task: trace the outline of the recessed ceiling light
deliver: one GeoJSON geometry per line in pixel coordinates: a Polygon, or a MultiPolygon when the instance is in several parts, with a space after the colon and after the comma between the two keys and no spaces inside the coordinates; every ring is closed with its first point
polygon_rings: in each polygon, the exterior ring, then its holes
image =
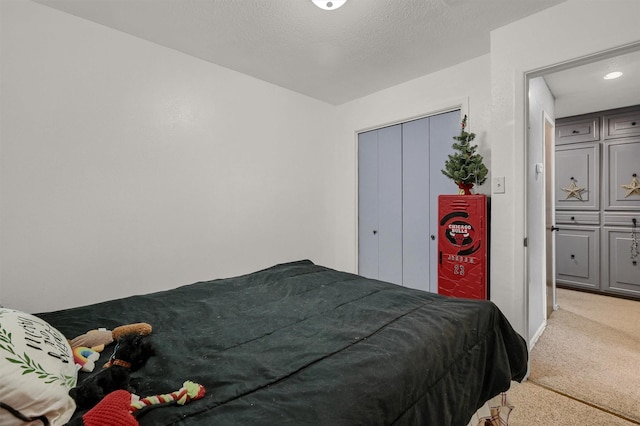
{"type": "Polygon", "coordinates": [[[615,79],[623,75],[623,73],[618,71],[614,72],[611,72],[605,75],[604,78],[604,79],[608,80],[615,79]]]}
{"type": "Polygon", "coordinates": [[[312,0],[315,5],[322,9],[327,10],[334,10],[340,7],[345,4],[347,0],[312,0]]]}

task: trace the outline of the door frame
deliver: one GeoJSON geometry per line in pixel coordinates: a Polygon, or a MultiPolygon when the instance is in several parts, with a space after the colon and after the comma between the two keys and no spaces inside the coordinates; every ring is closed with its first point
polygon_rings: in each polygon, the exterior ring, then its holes
{"type": "MultiPolygon", "coordinates": [[[[524,72],[524,94],[529,94],[529,83],[531,79],[567,69],[578,67],[594,62],[640,50],[640,42],[633,42],[633,43],[608,49],[604,51],[584,56],[571,59],[560,63],[553,64],[524,72]]],[[[529,273],[531,252],[525,248],[524,259],[524,275],[523,277],[525,286],[523,294],[524,308],[523,328],[527,333],[529,330],[529,311],[531,307],[531,302],[529,299],[529,273]]],[[[527,130],[529,126],[529,96],[524,96],[524,126],[523,130],[524,138],[524,153],[522,166],[525,171],[528,163],[528,151],[530,140],[529,135],[527,130]]],[[[524,220],[525,238],[529,237],[527,233],[529,219],[528,188],[529,181],[528,175],[524,172],[522,184],[525,192],[524,197],[525,206],[524,213],[524,220]]],[[[526,336],[528,342],[535,336],[526,336]]],[[[553,261],[555,265],[555,259],[553,261]]]]}

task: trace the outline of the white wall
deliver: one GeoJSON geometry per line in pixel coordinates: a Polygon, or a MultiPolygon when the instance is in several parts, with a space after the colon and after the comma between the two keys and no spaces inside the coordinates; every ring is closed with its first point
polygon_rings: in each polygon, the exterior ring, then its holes
{"type": "Polygon", "coordinates": [[[527,303],[525,251],[523,244],[526,226],[524,222],[526,167],[525,162],[525,73],[531,71],[594,54],[640,40],[640,26],[637,21],[640,14],[640,3],[636,0],[571,0],[512,24],[493,31],[491,35],[491,91],[492,101],[491,112],[492,170],[493,176],[506,176],[506,194],[495,194],[492,198],[492,221],[501,225],[492,227],[491,279],[492,289],[492,298],[504,312],[517,330],[527,337],[528,321],[525,308],[527,303]]]}
{"type": "Polygon", "coordinates": [[[0,0],[2,27],[0,154],[0,303],[35,312],[244,272],[281,261],[306,257],[341,270],[356,271],[357,261],[356,132],[434,112],[466,101],[471,128],[492,175],[506,177],[506,194],[492,194],[491,295],[519,332],[527,337],[524,235],[525,183],[525,112],[524,73],[640,40],[640,2],[633,0],[572,0],[492,32],[490,54],[334,108],[305,97],[33,3],[16,0],[0,0]]]}
{"type": "Polygon", "coordinates": [[[332,236],[327,227],[326,185],[333,156],[327,146],[328,126],[333,107],[289,91],[29,1],[1,0],[0,195],[0,304],[28,311],[45,311],[191,283],[195,281],[245,273],[280,262],[309,258],[324,264],[333,264],[332,236]]]}

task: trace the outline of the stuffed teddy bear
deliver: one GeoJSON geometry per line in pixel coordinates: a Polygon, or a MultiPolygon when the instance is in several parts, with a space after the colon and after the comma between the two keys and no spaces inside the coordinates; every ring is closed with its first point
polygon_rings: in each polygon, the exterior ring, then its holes
{"type": "Polygon", "coordinates": [[[128,334],[134,334],[147,335],[152,332],[152,326],[142,322],[119,326],[110,331],[105,328],[102,328],[91,330],[86,333],[76,337],[69,341],[71,348],[74,349],[78,347],[85,347],[97,352],[102,352],[106,346],[118,340],[120,336],[128,334]]]}

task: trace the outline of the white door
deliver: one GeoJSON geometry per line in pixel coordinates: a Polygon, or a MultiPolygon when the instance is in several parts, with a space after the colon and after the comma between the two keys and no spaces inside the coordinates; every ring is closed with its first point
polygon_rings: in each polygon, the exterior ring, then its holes
{"type": "Polygon", "coordinates": [[[546,252],[546,197],[545,193],[546,183],[546,170],[549,166],[545,164],[544,117],[544,112],[536,108],[532,108],[529,121],[529,128],[527,168],[527,239],[528,263],[528,297],[529,301],[528,324],[528,334],[530,343],[534,343],[541,332],[545,323],[546,315],[546,281],[547,277],[546,252]]]}
{"type": "Polygon", "coordinates": [[[555,212],[555,122],[545,113],[543,118],[544,126],[545,176],[545,210],[546,230],[545,234],[546,240],[546,318],[549,318],[552,312],[557,309],[556,290],[556,238],[557,232],[555,212]]]}

